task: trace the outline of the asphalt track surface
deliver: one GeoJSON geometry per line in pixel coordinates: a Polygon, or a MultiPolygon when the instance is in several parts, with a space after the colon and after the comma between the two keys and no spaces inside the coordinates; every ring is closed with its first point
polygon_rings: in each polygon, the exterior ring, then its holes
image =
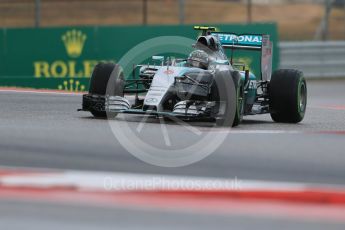
{"type": "MultiPolygon", "coordinates": [[[[144,163],[129,153],[114,136],[107,120],[95,119],[88,113],[75,111],[81,107],[81,95],[59,95],[43,93],[11,92],[0,91],[0,166],[69,169],[95,171],[106,171],[140,173],[167,174],[187,176],[213,177],[315,183],[345,185],[345,81],[309,81],[308,86],[308,110],[304,121],[300,124],[279,124],[272,122],[269,115],[246,117],[242,125],[230,131],[221,127],[218,132],[229,132],[227,138],[215,152],[201,161],[184,167],[172,168],[160,167],[144,163]]],[[[325,229],[344,229],[344,225],[305,222],[296,222],[288,220],[264,219],[236,216],[212,216],[206,224],[204,215],[173,213],[166,215],[160,211],[127,210],[119,208],[97,208],[87,209],[71,206],[30,203],[23,203],[15,201],[0,201],[0,229],[22,229],[23,225],[14,220],[18,218],[28,221],[34,229],[54,229],[61,228],[61,223],[65,224],[64,229],[111,229],[117,218],[123,221],[117,227],[121,229],[147,226],[148,229],[168,229],[175,223],[188,229],[199,228],[209,229],[213,226],[240,229],[254,228],[261,229],[277,229],[284,225],[287,229],[325,229]],[[70,219],[66,210],[70,210],[77,219],[70,219]],[[47,215],[45,223],[37,217],[47,215]],[[135,222],[130,218],[136,217],[135,222]]],[[[168,131],[177,136],[171,136],[170,142],[194,143],[196,137],[190,137],[184,126],[171,122],[167,122],[168,131]]],[[[143,126],[145,137],[156,142],[166,144],[162,135],[159,123],[154,119],[149,119],[143,126]]],[[[207,132],[210,128],[208,123],[191,123],[192,126],[207,132]]],[[[141,124],[141,118],[131,116],[128,123],[134,128],[141,124]]],[[[121,117],[113,122],[126,122],[121,117]]]]}
{"type": "MultiPolygon", "coordinates": [[[[279,124],[272,122],[269,115],[247,117],[242,125],[232,130],[235,134],[230,133],[221,146],[211,155],[199,162],[188,166],[176,168],[167,168],[150,165],[139,160],[127,152],[112,133],[107,120],[95,119],[87,112],[76,112],[81,106],[81,95],[58,95],[12,92],[0,92],[0,102],[1,106],[0,117],[0,161],[2,166],[15,166],[91,170],[184,175],[264,180],[345,184],[345,136],[340,134],[345,131],[345,81],[333,81],[329,83],[323,82],[309,82],[309,93],[308,110],[304,121],[300,124],[279,124]],[[260,130],[289,131],[286,133],[260,133],[260,130]],[[321,133],[341,131],[337,133],[321,133]],[[295,130],[302,133],[293,133],[295,130]]],[[[143,129],[146,138],[164,143],[162,137],[159,123],[154,119],[144,124],[143,129]]],[[[188,134],[184,126],[170,122],[168,126],[169,132],[177,133],[178,141],[188,141],[188,134]]],[[[141,120],[136,118],[128,124],[137,127],[141,120]]],[[[227,129],[220,128],[218,132],[227,132],[227,129]]],[[[208,127],[200,127],[207,131],[208,127]]]]}
{"type": "Polygon", "coordinates": [[[340,230],[344,229],[344,224],[338,223],[329,223],[316,220],[308,221],[299,221],[281,218],[261,218],[253,216],[231,215],[220,215],[209,213],[177,212],[164,210],[153,210],[142,208],[141,209],[118,207],[91,207],[83,205],[60,204],[36,202],[0,201],[0,228],[8,230],[16,229],[55,230],[65,229],[66,230],[84,230],[137,229],[151,230],[174,229],[266,229],[283,229],[304,230],[309,229],[318,230],[329,229],[340,230]]]}
{"type": "Polygon", "coordinates": [[[178,212],[162,210],[138,209],[106,207],[89,207],[84,205],[54,204],[35,202],[1,201],[0,218],[0,229],[22,229],[53,230],[57,229],[76,230],[86,230],[97,229],[101,230],[116,229],[184,229],[282,229],[313,229],[317,230],[328,229],[343,229],[344,225],[335,223],[332,224],[319,221],[292,221],[288,219],[280,218],[265,218],[249,217],[238,215],[222,215],[199,213],[178,212]]]}

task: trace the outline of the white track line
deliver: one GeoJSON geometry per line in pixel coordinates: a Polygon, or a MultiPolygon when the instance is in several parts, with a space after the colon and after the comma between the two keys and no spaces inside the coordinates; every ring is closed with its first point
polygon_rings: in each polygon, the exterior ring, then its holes
{"type": "Polygon", "coordinates": [[[24,93],[39,94],[43,94],[60,95],[77,96],[79,96],[83,94],[83,92],[68,92],[60,91],[62,92],[56,91],[52,91],[46,90],[48,91],[42,90],[23,90],[17,89],[0,89],[0,92],[17,93],[24,93]]]}
{"type": "Polygon", "coordinates": [[[289,130],[263,130],[259,129],[253,130],[242,130],[244,129],[239,130],[238,128],[232,128],[234,129],[228,128],[212,128],[210,129],[201,129],[201,130],[213,132],[217,133],[221,132],[224,133],[228,133],[229,135],[234,134],[257,134],[302,134],[306,133],[305,131],[289,130]]]}
{"type": "MultiPolygon", "coordinates": [[[[26,89],[28,90],[22,89],[12,89],[0,88],[0,94],[1,92],[16,93],[20,93],[39,94],[45,94],[54,95],[73,96],[80,96],[84,94],[87,94],[87,92],[73,92],[49,90],[44,90],[26,89]]],[[[133,101],[135,100],[135,96],[129,95],[131,96],[126,96],[127,99],[131,101],[133,101]]]]}
{"type": "Polygon", "coordinates": [[[241,180],[237,178],[219,178],[201,177],[179,176],[129,173],[107,172],[76,171],[74,170],[61,171],[37,170],[33,169],[26,174],[19,168],[0,168],[0,171],[18,172],[18,174],[0,174],[0,185],[8,187],[35,187],[39,188],[62,187],[73,187],[79,190],[102,191],[140,191],[145,190],[150,191],[161,190],[170,191],[168,190],[191,191],[235,191],[247,190],[263,191],[267,190],[272,191],[301,191],[310,188],[330,188],[343,189],[345,188],[334,185],[325,185],[287,182],[276,182],[249,180],[241,180]]]}

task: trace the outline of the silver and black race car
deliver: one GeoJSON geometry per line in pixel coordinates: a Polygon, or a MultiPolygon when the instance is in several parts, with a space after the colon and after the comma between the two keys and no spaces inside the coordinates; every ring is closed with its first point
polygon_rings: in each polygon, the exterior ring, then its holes
{"type": "Polygon", "coordinates": [[[269,113],[275,122],[297,123],[303,120],[305,114],[307,102],[307,87],[305,79],[301,71],[289,69],[277,70],[272,73],[272,43],[268,35],[248,34],[239,35],[232,33],[216,32],[215,27],[201,27],[197,26],[193,29],[201,30],[202,34],[193,45],[194,49],[186,59],[174,59],[157,56],[152,56],[153,65],[136,65],[131,76],[124,76],[123,70],[119,65],[111,63],[99,63],[94,70],[90,82],[89,94],[83,95],[82,111],[89,111],[96,117],[114,117],[119,113],[148,115],[152,116],[177,118],[185,120],[204,119],[216,121],[217,126],[236,126],[240,124],[244,115],[252,115],[269,113]],[[248,50],[261,53],[261,76],[255,76],[244,63],[233,63],[232,56],[229,60],[224,49],[237,50],[248,50]]]}

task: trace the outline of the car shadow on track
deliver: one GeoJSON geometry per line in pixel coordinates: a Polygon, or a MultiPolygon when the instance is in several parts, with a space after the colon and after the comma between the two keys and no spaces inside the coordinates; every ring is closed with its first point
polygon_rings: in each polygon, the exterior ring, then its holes
{"type": "MultiPolygon", "coordinates": [[[[96,118],[92,116],[82,117],[80,118],[82,119],[89,120],[110,121],[128,122],[135,123],[143,123],[156,124],[175,125],[173,126],[180,125],[187,125],[195,127],[219,128],[225,128],[223,127],[217,127],[214,121],[210,120],[196,120],[182,121],[178,119],[179,120],[173,120],[169,118],[162,118],[160,119],[156,117],[152,116],[145,116],[129,115],[125,114],[127,115],[117,116],[119,117],[109,119],[105,118],[96,118]]],[[[237,127],[241,128],[241,126],[258,125],[270,124],[274,124],[274,122],[272,121],[260,120],[248,120],[244,119],[240,125],[237,127]]]]}
{"type": "Polygon", "coordinates": [[[82,117],[79,118],[87,120],[112,121],[126,122],[141,123],[159,124],[172,125],[185,125],[205,127],[215,127],[215,122],[211,120],[195,120],[183,121],[179,119],[175,119],[175,120],[168,118],[158,118],[154,116],[141,116],[131,115],[125,114],[127,115],[117,116],[118,117],[107,119],[109,118],[96,118],[92,116],[82,117]]]}
{"type": "Polygon", "coordinates": [[[242,125],[250,125],[265,124],[270,124],[274,123],[273,121],[259,120],[243,120],[241,124],[242,125]]]}

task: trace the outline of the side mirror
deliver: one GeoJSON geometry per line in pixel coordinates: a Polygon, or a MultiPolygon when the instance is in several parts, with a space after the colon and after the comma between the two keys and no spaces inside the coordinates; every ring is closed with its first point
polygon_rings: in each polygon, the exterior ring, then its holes
{"type": "Polygon", "coordinates": [[[227,60],[215,60],[214,62],[213,60],[211,64],[216,65],[229,65],[229,61],[227,60]]]}
{"type": "Polygon", "coordinates": [[[164,61],[164,56],[152,56],[152,59],[155,64],[153,65],[157,65],[159,62],[160,64],[158,64],[164,66],[163,65],[164,61]]]}
{"type": "Polygon", "coordinates": [[[157,61],[164,61],[164,56],[152,56],[152,60],[157,61]]]}

